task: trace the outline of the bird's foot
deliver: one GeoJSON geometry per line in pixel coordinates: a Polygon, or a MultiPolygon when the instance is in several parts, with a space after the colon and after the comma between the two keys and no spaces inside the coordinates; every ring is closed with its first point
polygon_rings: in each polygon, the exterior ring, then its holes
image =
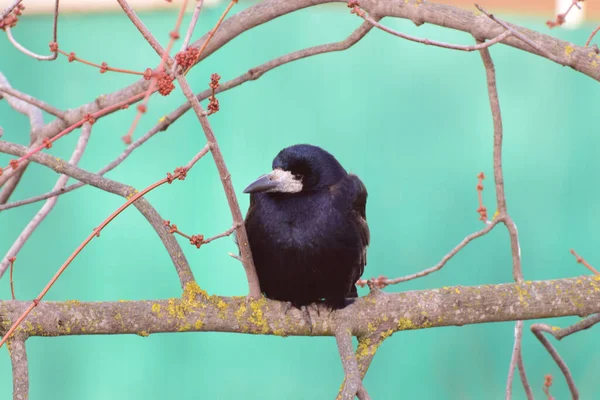
{"type": "Polygon", "coordinates": [[[288,301],[282,301],[283,305],[284,303],[283,310],[284,315],[287,315],[288,312],[293,306],[292,302],[288,301]]]}
{"type": "Polygon", "coordinates": [[[312,319],[310,315],[309,308],[307,308],[311,305],[307,306],[301,306],[300,309],[302,311],[304,319],[308,326],[309,330],[311,333],[312,335],[312,328],[313,324],[312,323],[312,319]]]}

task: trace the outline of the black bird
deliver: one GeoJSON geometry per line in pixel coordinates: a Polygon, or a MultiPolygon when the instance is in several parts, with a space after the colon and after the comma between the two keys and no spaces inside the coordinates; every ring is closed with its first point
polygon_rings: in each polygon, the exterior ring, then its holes
{"type": "Polygon", "coordinates": [[[250,193],[250,205],[246,217],[245,224],[262,292],[270,299],[289,302],[297,308],[322,301],[332,309],[344,308],[347,298],[357,297],[356,282],[363,273],[370,236],[365,213],[367,194],[366,187],[356,175],[348,174],[333,155],[318,147],[305,144],[298,144],[281,150],[272,163],[273,171],[260,177],[245,189],[243,193],[250,193]]]}

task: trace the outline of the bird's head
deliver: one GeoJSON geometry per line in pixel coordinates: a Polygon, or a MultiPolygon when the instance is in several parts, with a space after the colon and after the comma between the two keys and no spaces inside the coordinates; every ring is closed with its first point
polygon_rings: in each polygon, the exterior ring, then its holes
{"type": "Polygon", "coordinates": [[[256,193],[260,192],[277,193],[295,193],[325,189],[339,182],[347,173],[334,156],[319,147],[305,144],[299,144],[282,149],[272,162],[273,172],[263,175],[246,187],[243,193],[256,193]]]}

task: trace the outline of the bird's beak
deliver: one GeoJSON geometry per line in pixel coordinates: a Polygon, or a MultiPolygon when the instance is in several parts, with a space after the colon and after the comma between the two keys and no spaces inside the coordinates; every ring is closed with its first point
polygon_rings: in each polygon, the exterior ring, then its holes
{"type": "Polygon", "coordinates": [[[280,169],[276,169],[269,173],[261,176],[245,188],[243,192],[246,193],[272,192],[295,193],[302,190],[302,182],[292,175],[291,172],[280,169]]]}

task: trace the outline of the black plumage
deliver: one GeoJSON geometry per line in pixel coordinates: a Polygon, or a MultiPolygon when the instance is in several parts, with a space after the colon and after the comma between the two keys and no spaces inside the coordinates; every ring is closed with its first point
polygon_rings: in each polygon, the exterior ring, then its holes
{"type": "Polygon", "coordinates": [[[262,176],[243,191],[250,194],[250,205],[245,222],[250,245],[262,290],[268,298],[289,302],[298,307],[321,301],[333,308],[342,308],[346,303],[346,298],[357,297],[356,282],[363,273],[370,236],[366,218],[367,189],[357,175],[349,174],[331,154],[316,146],[301,144],[283,149],[272,162],[273,172],[262,176]]]}

